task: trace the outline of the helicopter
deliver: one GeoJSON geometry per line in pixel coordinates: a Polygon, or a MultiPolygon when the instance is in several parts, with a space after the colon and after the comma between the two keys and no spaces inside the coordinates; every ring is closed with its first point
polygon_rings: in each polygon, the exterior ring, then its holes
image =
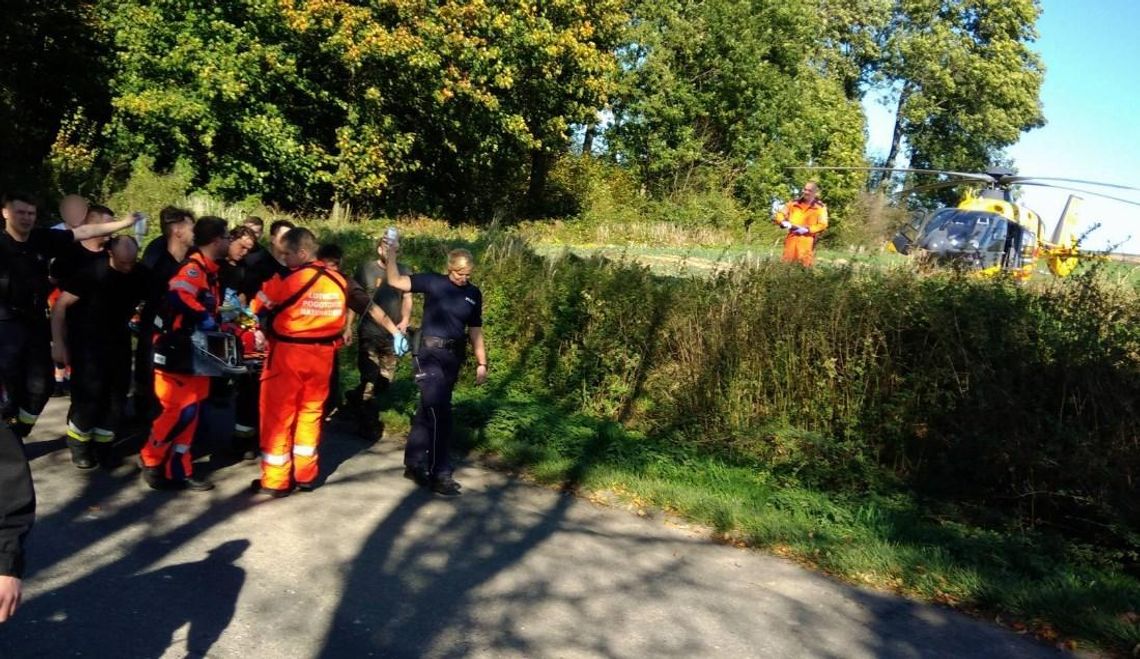
{"type": "Polygon", "coordinates": [[[916,255],[925,261],[939,265],[950,264],[976,271],[985,277],[1006,273],[1016,278],[1027,278],[1032,275],[1040,259],[1045,259],[1049,269],[1056,276],[1067,276],[1074,271],[1081,257],[1077,229],[1083,197],[1071,193],[1051,234],[1046,234],[1046,225],[1037,213],[1013,199],[1013,186],[1020,185],[1056,188],[1139,206],[1140,202],[1085,189],[1055,184],[1064,183],[1136,191],[1140,188],[1088,180],[1020,175],[1007,168],[991,168],[983,172],[960,172],[945,170],[877,167],[837,167],[816,166],[791,169],[821,170],[873,171],[949,177],[943,180],[898,191],[897,196],[967,185],[965,194],[956,206],[915,213],[910,220],[885,246],[888,251],[906,255],[916,255]]]}

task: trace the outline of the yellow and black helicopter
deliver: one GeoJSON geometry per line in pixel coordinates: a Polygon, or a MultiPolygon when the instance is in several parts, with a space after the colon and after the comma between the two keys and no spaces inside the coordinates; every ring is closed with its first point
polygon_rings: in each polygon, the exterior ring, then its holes
{"type": "Polygon", "coordinates": [[[957,206],[913,213],[908,223],[887,244],[887,249],[900,254],[920,256],[924,261],[970,268],[984,275],[995,275],[1004,272],[1016,277],[1028,277],[1034,272],[1039,261],[1044,258],[1052,274],[1065,277],[1074,270],[1081,256],[1077,229],[1082,198],[1080,194],[1096,196],[1140,207],[1140,202],[1058,183],[1089,185],[1107,188],[1136,191],[1140,188],[1088,180],[1020,175],[1008,169],[994,168],[978,173],[923,169],[874,167],[803,167],[808,170],[859,170],[947,177],[942,180],[901,190],[894,196],[900,196],[962,186],[967,190],[957,206]],[[1053,231],[1047,235],[1045,224],[1039,214],[1014,200],[1013,188],[1021,185],[1062,189],[1071,193],[1053,231]]]}

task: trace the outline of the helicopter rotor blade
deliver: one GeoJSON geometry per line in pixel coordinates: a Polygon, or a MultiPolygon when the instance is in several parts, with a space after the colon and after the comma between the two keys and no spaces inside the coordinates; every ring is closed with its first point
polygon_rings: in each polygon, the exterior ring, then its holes
{"type": "Polygon", "coordinates": [[[1043,183],[1038,183],[1024,181],[1017,183],[1020,185],[1058,189],[1095,196],[1135,206],[1140,206],[1140,201],[1121,198],[1101,193],[1094,191],[1064,186],[1060,186],[1043,183]]]}
{"type": "Polygon", "coordinates": [[[962,180],[963,179],[948,181],[943,181],[927,184],[915,186],[897,191],[887,196],[896,197],[903,197],[908,195],[955,187],[961,185],[969,185],[977,182],[972,179],[962,180]]]}
{"type": "Polygon", "coordinates": [[[786,168],[792,170],[822,170],[845,171],[876,171],[910,173],[951,176],[980,181],[989,183],[995,181],[994,177],[985,174],[939,170],[907,168],[872,167],[840,166],[799,166],[786,168]]]}
{"type": "Polygon", "coordinates": [[[1140,191],[1140,188],[1110,183],[1096,181],[1054,177],[1046,177],[1014,175],[1016,176],[1003,177],[998,183],[1003,185],[1010,184],[1023,184],[1034,181],[1052,181],[1092,185],[1116,189],[1136,191],[1140,191]]]}

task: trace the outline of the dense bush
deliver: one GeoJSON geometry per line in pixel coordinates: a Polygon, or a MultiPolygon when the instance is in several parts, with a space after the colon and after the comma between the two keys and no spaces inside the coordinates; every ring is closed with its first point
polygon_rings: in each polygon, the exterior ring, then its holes
{"type": "MultiPolygon", "coordinates": [[[[804,270],[773,263],[743,268],[711,280],[661,279],[638,265],[572,257],[542,260],[517,241],[497,240],[485,247],[479,278],[485,294],[488,331],[498,386],[554,399],[565,412],[623,425],[636,436],[665,437],[683,452],[697,447],[804,484],[850,492],[908,488],[935,498],[1013,514],[1028,525],[1047,524],[1080,536],[1135,549],[1131,533],[1140,519],[1134,484],[1140,467],[1136,405],[1140,391],[1140,330],[1135,293],[1102,285],[1095,273],[1036,287],[951,274],[918,278],[909,271],[804,270]]],[[[413,254],[431,255],[422,265],[435,268],[443,251],[434,241],[410,241],[413,254]]]]}

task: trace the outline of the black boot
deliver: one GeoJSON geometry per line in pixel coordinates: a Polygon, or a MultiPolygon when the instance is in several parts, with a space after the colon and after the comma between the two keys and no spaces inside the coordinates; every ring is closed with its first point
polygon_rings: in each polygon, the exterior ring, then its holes
{"type": "Polygon", "coordinates": [[[451,477],[451,474],[441,476],[433,477],[429,488],[435,493],[446,496],[458,496],[460,493],[461,485],[451,477]]]}
{"type": "Polygon", "coordinates": [[[185,480],[185,488],[194,491],[207,491],[212,490],[216,487],[213,483],[206,479],[194,477],[190,477],[185,480]]]}
{"type": "Polygon", "coordinates": [[[26,438],[31,432],[33,428],[33,425],[22,421],[17,420],[10,426],[13,433],[22,440],[26,438]]]}
{"type": "Polygon", "coordinates": [[[112,470],[118,466],[119,462],[114,453],[114,444],[111,442],[102,442],[96,441],[94,444],[94,455],[97,462],[101,467],[108,470],[112,470]]]}
{"type": "Polygon", "coordinates": [[[156,490],[168,490],[175,489],[174,483],[165,477],[162,473],[162,467],[144,467],[142,470],[142,477],[147,486],[156,490]]]}
{"type": "Polygon", "coordinates": [[[429,486],[432,480],[430,472],[426,466],[420,465],[414,466],[406,466],[403,475],[406,479],[413,480],[418,486],[429,486]]]}
{"type": "Polygon", "coordinates": [[[67,444],[71,453],[71,458],[74,465],[81,470],[88,470],[97,466],[91,440],[81,441],[71,437],[67,437],[67,444]]]}

